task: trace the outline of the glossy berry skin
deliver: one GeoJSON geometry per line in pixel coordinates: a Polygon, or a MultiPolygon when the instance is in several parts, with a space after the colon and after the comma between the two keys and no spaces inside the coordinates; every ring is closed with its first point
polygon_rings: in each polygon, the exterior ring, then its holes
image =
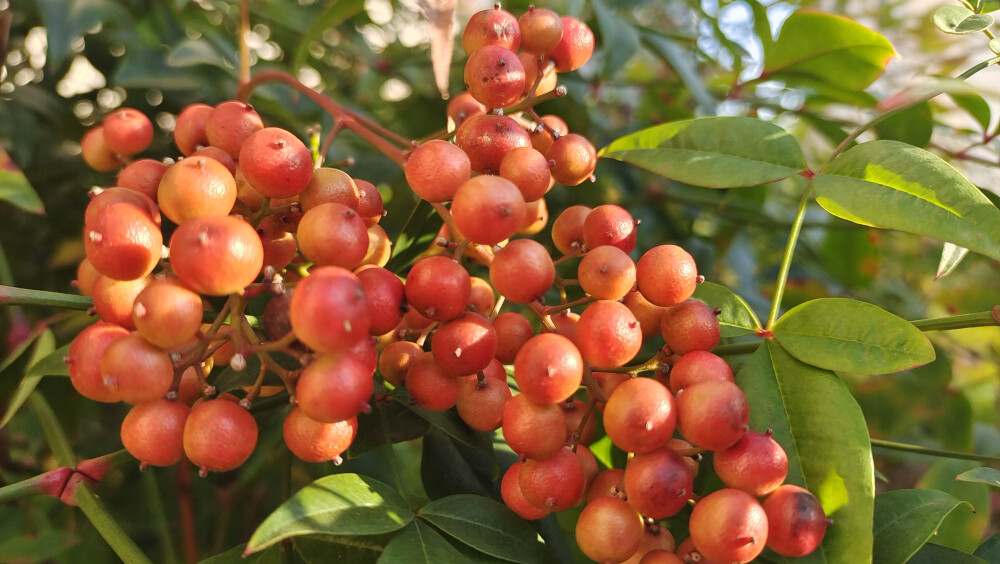
{"type": "Polygon", "coordinates": [[[507,179],[498,176],[480,175],[465,182],[456,191],[451,209],[456,228],[472,242],[492,246],[515,235],[524,223],[526,212],[524,199],[518,187],[507,179]]]}
{"type": "Polygon", "coordinates": [[[101,172],[107,172],[115,170],[122,164],[122,160],[120,156],[108,147],[104,138],[104,126],[97,126],[88,130],[83,136],[81,140],[81,149],[84,160],[88,166],[94,170],[101,172]]]}
{"type": "Polygon", "coordinates": [[[521,42],[521,33],[517,19],[511,13],[499,8],[499,3],[492,9],[488,9],[477,12],[471,16],[463,31],[462,40],[462,46],[467,55],[471,56],[479,49],[487,45],[494,45],[504,47],[511,51],[517,51],[521,42]]]}
{"type": "Polygon", "coordinates": [[[369,332],[373,335],[381,335],[390,331],[398,325],[403,315],[402,305],[404,300],[405,290],[403,282],[392,272],[384,268],[372,265],[365,265],[355,271],[355,274],[363,286],[371,320],[369,332]]]}
{"type": "Polygon", "coordinates": [[[464,76],[466,87],[472,96],[489,108],[496,108],[510,105],[517,101],[524,90],[526,81],[524,67],[514,52],[500,45],[484,45],[471,54],[465,65],[464,76]]]}
{"type": "Polygon", "coordinates": [[[628,500],[642,515],[656,519],[663,519],[678,513],[684,506],[693,493],[693,476],[682,458],[674,451],[666,446],[648,453],[635,455],[626,465],[623,483],[628,500]]]}
{"type": "Polygon", "coordinates": [[[313,171],[309,184],[299,195],[299,203],[303,211],[307,211],[319,205],[326,203],[339,203],[357,211],[360,209],[360,189],[355,181],[344,171],[333,168],[318,168],[313,171]]]}
{"type": "Polygon", "coordinates": [[[408,184],[418,196],[427,201],[440,203],[452,200],[457,189],[470,178],[471,172],[469,157],[459,147],[446,141],[436,139],[425,142],[414,149],[407,158],[404,170],[408,184]]]}
{"type": "Polygon", "coordinates": [[[524,519],[531,520],[541,519],[552,512],[545,508],[541,508],[536,506],[525,499],[520,487],[519,480],[519,475],[523,462],[517,460],[506,470],[501,482],[501,493],[504,503],[513,511],[524,519]]]}
{"type": "Polygon", "coordinates": [[[345,353],[336,355],[322,355],[315,358],[303,371],[296,384],[296,396],[299,406],[309,418],[326,423],[333,423],[350,419],[367,408],[374,384],[372,377],[375,368],[353,355],[345,353]]]}
{"type": "Polygon", "coordinates": [[[544,55],[553,49],[561,40],[563,33],[563,26],[561,18],[556,12],[544,8],[532,7],[519,18],[518,22],[521,33],[521,48],[524,52],[536,55],[544,55]]]}
{"type": "Polygon", "coordinates": [[[579,458],[571,449],[563,448],[554,456],[545,460],[528,459],[522,466],[519,473],[519,484],[524,497],[535,506],[553,511],[562,511],[575,505],[580,499],[585,490],[585,471],[579,458]]]}
{"type": "Polygon", "coordinates": [[[827,528],[832,523],[826,517],[819,501],[811,492],[798,486],[787,484],[780,486],[764,500],[763,507],[768,523],[767,547],[784,556],[796,557],[808,555],[817,549],[822,542],[827,528]]]}
{"type": "Polygon", "coordinates": [[[206,471],[223,472],[237,468],[247,460],[255,448],[258,437],[258,428],[253,416],[236,402],[223,399],[203,401],[192,408],[184,427],[183,442],[185,455],[194,464],[206,471]]]}
{"type": "Polygon", "coordinates": [[[154,133],[152,122],[141,112],[132,108],[121,108],[109,114],[103,120],[105,142],[110,150],[121,155],[135,155],[145,150],[151,143],[154,133]]]}
{"type": "Polygon", "coordinates": [[[110,403],[121,401],[117,391],[104,385],[100,367],[101,359],[106,349],[114,342],[129,335],[129,331],[118,325],[99,321],[80,332],[72,342],[66,358],[70,379],[73,386],[84,397],[96,401],[110,403]]]}
{"type": "Polygon", "coordinates": [[[534,330],[527,318],[517,312],[505,312],[500,314],[493,320],[492,324],[497,335],[497,350],[494,356],[504,364],[512,364],[518,352],[527,340],[534,336],[534,330]]]}
{"type": "Polygon", "coordinates": [[[190,411],[189,407],[182,403],[161,398],[156,400],[136,405],[131,409],[122,422],[120,433],[123,445],[130,454],[142,463],[157,466],[168,466],[181,461],[184,457],[183,434],[186,420],[190,411]]]}
{"type": "Polygon", "coordinates": [[[142,193],[155,201],[157,197],[158,186],[161,179],[168,167],[163,162],[152,159],[139,159],[130,163],[123,168],[116,179],[116,186],[125,187],[142,193]]]}
{"type": "Polygon", "coordinates": [[[669,375],[671,391],[676,394],[686,387],[705,380],[723,380],[734,382],[732,371],[724,359],[706,351],[696,350],[683,355],[671,368],[669,375]]]}
{"type": "Polygon", "coordinates": [[[203,314],[203,306],[201,297],[174,278],[154,278],[152,282],[141,291],[134,302],[132,312],[133,321],[139,333],[150,342],[163,349],[168,349],[182,345],[193,339],[201,326],[203,314]]]}
{"type": "Polygon", "coordinates": [[[348,270],[333,265],[315,269],[296,286],[290,305],[291,324],[297,338],[316,352],[330,354],[346,351],[359,342],[369,337],[370,313],[363,286],[357,277],[348,270]]]}
{"type": "Polygon", "coordinates": [[[416,358],[407,371],[405,383],[411,401],[423,408],[433,411],[443,411],[451,408],[457,403],[460,393],[460,380],[445,373],[435,360],[431,352],[425,352],[416,358]]]}
{"type": "Polygon", "coordinates": [[[639,323],[629,309],[620,302],[609,300],[600,300],[589,305],[581,315],[575,329],[574,340],[585,360],[598,370],[609,370],[622,366],[635,357],[642,345],[642,332],[639,323]]]}
{"type": "Polygon", "coordinates": [[[787,475],[788,461],[784,449],[772,438],[770,433],[762,433],[749,429],[738,442],[726,449],[716,451],[713,456],[713,466],[720,478],[727,486],[745,491],[756,497],[762,497],[770,493],[783,483],[787,475]]]}
{"type": "Polygon", "coordinates": [[[435,332],[431,345],[433,355],[439,366],[450,376],[457,377],[474,374],[486,368],[494,358],[497,345],[497,337],[490,321],[480,313],[466,312],[441,324],[435,332]]]}
{"type": "Polygon", "coordinates": [[[508,116],[487,114],[468,117],[456,131],[456,145],[469,156],[471,171],[483,174],[497,174],[504,156],[517,147],[527,147],[531,145],[529,134],[520,124],[508,116]]]}
{"type": "Polygon", "coordinates": [[[672,306],[687,300],[694,293],[697,282],[697,268],[693,258],[688,252],[676,245],[659,245],[648,250],[641,256],[636,266],[636,276],[639,290],[648,301],[660,306],[672,306]]]}
{"type": "Polygon", "coordinates": [[[489,269],[491,281],[498,292],[511,302],[519,304],[525,304],[542,297],[551,287],[555,279],[555,268],[552,260],[544,246],[533,239],[516,239],[497,252],[489,269]]]}
{"type": "Polygon", "coordinates": [[[514,373],[520,392],[536,403],[553,403],[564,400],[576,392],[582,382],[583,368],[583,360],[578,349],[568,338],[552,333],[543,333],[533,337],[526,342],[516,356],[514,364],[514,373]]]}
{"type": "Polygon", "coordinates": [[[558,44],[546,54],[556,62],[556,71],[561,72],[568,72],[579,68],[589,60],[594,50],[595,41],[593,33],[585,23],[572,16],[562,16],[563,34],[558,44]]]}
{"type": "Polygon", "coordinates": [[[550,172],[550,166],[544,155],[531,147],[518,147],[506,154],[500,164],[499,175],[513,182],[521,192],[524,200],[530,202],[540,199],[552,187],[552,178],[550,172]]]}
{"type": "Polygon", "coordinates": [[[636,245],[637,233],[635,221],[628,211],[616,205],[606,204],[595,207],[586,217],[583,223],[583,240],[589,250],[602,245],[614,245],[626,253],[630,253],[636,245]]]}
{"type": "Polygon", "coordinates": [[[306,258],[319,265],[332,265],[352,269],[360,265],[368,250],[368,233],[364,221],[356,211],[344,205],[336,203],[325,203],[310,209],[302,216],[297,231],[297,238],[300,250],[306,258]]]}
{"type": "Polygon", "coordinates": [[[206,146],[210,144],[205,131],[206,123],[214,108],[206,104],[196,103],[187,106],[178,114],[173,133],[175,144],[183,155],[188,156],[195,152],[199,147],[206,146]]]}
{"type": "Polygon", "coordinates": [[[237,197],[237,190],[235,178],[223,164],[212,158],[193,156],[171,165],[164,174],[158,187],[157,200],[164,214],[178,225],[188,219],[206,216],[227,216],[232,209],[237,197]]]}
{"type": "Polygon", "coordinates": [[[548,149],[545,156],[549,161],[554,163],[551,168],[551,174],[555,182],[567,186],[575,186],[580,184],[591,176],[596,168],[597,160],[596,150],[586,138],[578,134],[571,133],[557,138],[548,149]]]}
{"type": "Polygon", "coordinates": [[[173,380],[173,365],[166,353],[143,339],[139,334],[131,334],[112,343],[105,351],[101,359],[101,374],[105,387],[112,389],[122,401],[135,404],[156,400],[164,396],[169,390],[173,380]]]}
{"type": "Polygon", "coordinates": [[[87,256],[94,268],[104,275],[119,280],[133,280],[144,277],[153,271],[160,259],[163,239],[159,226],[151,220],[147,212],[128,203],[121,202],[110,205],[98,212],[92,223],[86,227],[83,239],[87,256]]]}
{"type": "Polygon", "coordinates": [[[741,389],[731,382],[712,380],[698,383],[685,388],[677,397],[678,429],[685,439],[697,446],[711,450],[721,450],[736,444],[747,430],[749,419],[749,408],[747,400],[741,389]]]}
{"type": "Polygon", "coordinates": [[[674,432],[677,416],[674,399],[667,388],[654,379],[648,378],[630,378],[615,388],[605,405],[603,419],[605,429],[609,437],[615,445],[627,452],[643,453],[650,452],[664,445],[674,432]]]}
{"type": "Polygon", "coordinates": [[[464,376],[459,378],[459,395],[456,405],[457,412],[462,420],[471,428],[479,431],[488,432],[494,431],[501,426],[504,408],[513,396],[502,369],[500,369],[504,379],[486,376],[481,382],[477,375],[464,376]]]}
{"type": "Polygon", "coordinates": [[[254,133],[264,128],[260,115],[247,103],[231,100],[218,104],[209,115],[205,125],[205,134],[210,144],[224,150],[234,159],[239,159],[240,150],[245,140],[254,133]]]}
{"type": "Polygon", "coordinates": [[[303,191],[310,181],[313,173],[313,162],[311,153],[302,141],[286,130],[274,127],[268,127],[255,132],[246,139],[241,147],[238,159],[244,176],[260,194],[272,198],[284,198],[296,195],[303,191]]]}
{"type": "Polygon", "coordinates": [[[718,318],[712,308],[700,301],[693,299],[689,299],[679,304],[666,308],[661,319],[661,332],[667,347],[675,354],[684,355],[696,350],[710,351],[717,345],[721,337],[721,330],[718,318]]]}
{"type": "Polygon", "coordinates": [[[602,245],[589,251],[581,260],[578,267],[578,279],[582,289],[588,294],[600,300],[618,300],[624,297],[631,291],[635,281],[635,265],[629,256],[618,248],[610,245],[602,245]]]}
{"type": "Polygon", "coordinates": [[[388,345],[381,353],[378,360],[378,370],[384,379],[396,387],[403,385],[407,373],[414,360],[424,352],[420,346],[410,341],[396,341],[388,345]]]}
{"type": "Polygon", "coordinates": [[[592,209],[586,206],[576,205],[567,208],[556,217],[551,228],[553,243],[559,251],[565,255],[579,253],[585,243],[583,233],[584,222],[592,209]]]}
{"type": "Polygon", "coordinates": [[[644,527],[641,516],[628,502],[616,497],[605,496],[594,500],[587,505],[580,514],[575,529],[575,537],[582,552],[588,557],[598,562],[623,562],[638,550],[644,531],[644,527]]]}
{"type": "Polygon", "coordinates": [[[405,292],[409,304],[424,316],[436,321],[443,321],[454,318],[465,310],[471,293],[471,283],[469,274],[461,264],[445,256],[435,256],[420,260],[414,264],[407,278],[405,292]]]}
{"type": "Polygon", "coordinates": [[[709,494],[697,502],[691,514],[689,525],[692,540],[702,554],[714,561],[740,564],[753,561],[763,550],[768,538],[768,519],[762,506],[755,498],[743,491],[729,488],[724,488],[709,494]]]}
{"type": "Polygon", "coordinates": [[[333,423],[325,423],[311,419],[304,413],[300,407],[294,407],[285,417],[282,429],[284,442],[291,452],[300,459],[309,462],[340,461],[340,455],[347,450],[357,433],[357,421],[356,417],[333,423]]]}
{"type": "Polygon", "coordinates": [[[533,402],[523,393],[511,398],[505,406],[502,417],[502,431],[505,439],[512,450],[520,456],[540,460],[548,459],[560,451],[566,442],[565,424],[565,415],[557,404],[542,404],[533,402]]]}
{"type": "Polygon", "coordinates": [[[263,246],[259,235],[247,222],[232,216],[211,216],[194,218],[184,222],[175,230],[170,240],[171,266],[178,277],[190,288],[202,294],[218,296],[240,292],[256,279],[263,265],[263,246]]]}

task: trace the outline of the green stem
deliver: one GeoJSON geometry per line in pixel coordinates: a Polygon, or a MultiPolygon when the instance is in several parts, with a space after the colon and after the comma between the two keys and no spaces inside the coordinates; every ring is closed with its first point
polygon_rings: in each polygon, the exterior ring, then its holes
{"type": "Polygon", "coordinates": [[[38,476],[33,477],[15,483],[0,487],[0,504],[9,502],[26,497],[44,494],[40,486],[38,476]]]}
{"type": "Polygon", "coordinates": [[[29,289],[0,285],[0,306],[13,305],[32,305],[56,307],[65,309],[86,310],[94,306],[91,298],[84,296],[54,292],[29,289]]]}
{"type": "Polygon", "coordinates": [[[929,448],[917,445],[910,444],[871,438],[871,446],[885,449],[924,455],[930,456],[995,463],[1000,463],[1000,457],[983,455],[975,453],[971,453],[929,448]]]}
{"type": "Polygon", "coordinates": [[[1000,324],[990,311],[935,318],[931,318],[912,321],[912,324],[922,331],[936,331],[988,326],[995,326],[1000,324]]]}
{"type": "Polygon", "coordinates": [[[1000,55],[981,62],[975,65],[961,74],[957,78],[964,80],[969,78],[984,69],[994,64],[1000,63],[1000,55]]]}
{"type": "Polygon", "coordinates": [[[805,215],[806,207],[812,192],[812,185],[811,181],[802,195],[790,233],[789,237],[781,264],[774,294],[766,327],[770,329],[778,317],[785,287],[795,249],[801,230],[805,215]]]}
{"type": "Polygon", "coordinates": [[[106,507],[99,497],[84,483],[77,484],[74,500],[90,521],[123,562],[127,562],[131,564],[152,564],[152,562],[127,535],[125,532],[109,513],[106,507]]]}

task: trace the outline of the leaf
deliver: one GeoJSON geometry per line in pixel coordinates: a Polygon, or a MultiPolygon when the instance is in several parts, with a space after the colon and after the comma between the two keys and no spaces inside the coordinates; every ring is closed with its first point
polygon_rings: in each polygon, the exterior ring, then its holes
{"type": "Polygon", "coordinates": [[[200,561],[199,564],[281,564],[282,560],[281,553],[282,551],[280,546],[273,546],[266,550],[255,554],[243,557],[246,544],[242,544],[226,551],[200,561]]]}
{"type": "Polygon", "coordinates": [[[431,527],[416,520],[411,523],[388,544],[378,562],[380,564],[437,564],[449,562],[460,562],[464,560],[463,556],[441,535],[431,527]]]}
{"type": "Polygon", "coordinates": [[[828,529],[820,549],[797,562],[812,563],[872,562],[872,512],[874,492],[873,466],[868,432],[861,411],[850,392],[835,374],[802,363],[790,356],[774,342],[768,340],[753,354],[736,375],[736,382],[744,391],[750,403],[750,427],[757,430],[773,429],[775,438],[785,450],[788,460],[788,483],[804,486],[818,497],[826,513],[834,522],[828,529]]]}
{"type": "Polygon", "coordinates": [[[428,496],[433,500],[458,493],[470,493],[488,497],[490,492],[495,462],[492,457],[480,451],[455,442],[449,436],[438,430],[433,430],[424,437],[420,466],[421,481],[428,496]]]}
{"type": "Polygon", "coordinates": [[[85,34],[87,30],[99,24],[106,26],[118,24],[127,29],[134,24],[125,8],[118,3],[107,0],[39,0],[37,3],[44,21],[48,46],[46,57],[47,66],[52,69],[58,68],[70,53],[73,40],[85,34]]]}
{"type": "Polygon", "coordinates": [[[994,16],[987,14],[976,14],[967,8],[961,6],[947,5],[936,9],[933,15],[933,20],[936,26],[945,33],[962,35],[980,32],[990,27],[994,22],[994,16]]]}
{"type": "Polygon", "coordinates": [[[397,272],[410,265],[427,247],[434,239],[441,224],[441,220],[432,206],[424,200],[420,199],[413,206],[409,217],[392,246],[392,254],[385,268],[397,272]]]}
{"type": "Polygon", "coordinates": [[[820,298],[799,305],[791,309],[775,322],[773,332],[778,343],[796,359],[824,369],[864,374],[887,374],[926,364],[935,358],[934,350],[928,338],[909,322],[871,304],[844,298],[820,298]]]}
{"type": "Polygon", "coordinates": [[[991,51],[996,54],[1000,54],[1000,38],[994,38],[989,41],[988,46],[991,51]]]}
{"type": "Polygon", "coordinates": [[[33,367],[40,361],[49,357],[55,349],[55,336],[51,329],[45,329],[34,342],[27,365],[32,367],[25,375],[12,395],[2,419],[0,419],[0,429],[6,426],[35,389],[43,376],[33,373],[33,367]]]}
{"type": "Polygon", "coordinates": [[[808,77],[837,85],[846,90],[862,90],[880,76],[895,53],[888,40],[878,33],[844,17],[807,10],[799,10],[786,19],[776,40],[764,56],[765,66],[762,78],[781,78],[787,75],[808,77]]]}
{"type": "Polygon", "coordinates": [[[331,562],[348,562],[352,564],[374,564],[381,555],[385,547],[397,533],[389,533],[384,535],[342,536],[319,535],[315,536],[301,536],[294,539],[295,550],[307,563],[323,564],[331,562]]]}
{"type": "Polygon", "coordinates": [[[67,355],[71,346],[71,343],[56,349],[30,366],[26,375],[35,376],[56,376],[69,377],[69,368],[65,361],[67,355]]]}
{"type": "Polygon", "coordinates": [[[779,126],[755,118],[727,116],[690,119],[657,125],[619,138],[600,151],[600,156],[630,163],[670,179],[693,185],[712,188],[730,188],[752,186],[773,182],[796,174],[807,168],[801,149],[793,136],[779,126]]]}
{"type": "Polygon", "coordinates": [[[826,231],[820,251],[822,264],[828,274],[839,282],[850,288],[861,287],[871,282],[879,268],[879,248],[873,243],[871,235],[874,230],[866,229],[837,228],[832,225],[826,231]]]}
{"type": "Polygon", "coordinates": [[[287,500],[265,519],[253,534],[247,545],[246,554],[259,551],[287,537],[312,534],[361,535],[379,534],[401,529],[413,519],[413,515],[397,492],[388,485],[368,477],[355,474],[334,474],[319,479],[304,488],[287,500]]]}
{"type": "Polygon", "coordinates": [[[933,132],[934,122],[930,104],[926,101],[893,113],[877,124],[874,128],[879,138],[900,141],[918,147],[926,147],[929,143],[933,132]]]}
{"type": "Polygon", "coordinates": [[[396,388],[390,393],[390,397],[403,405],[442,431],[461,443],[492,455],[492,445],[485,433],[474,431],[465,424],[454,410],[440,411],[431,411],[416,405],[409,405],[407,393],[404,388],[396,388]]]}
{"type": "Polygon", "coordinates": [[[961,247],[945,241],[935,279],[943,278],[952,272],[964,258],[968,252],[967,248],[961,247]]]}
{"type": "Polygon", "coordinates": [[[223,69],[227,72],[232,72],[238,55],[234,52],[222,53],[218,48],[206,39],[185,39],[171,49],[166,58],[166,64],[171,67],[180,68],[198,65],[207,65],[223,69]]]}
{"type": "Polygon", "coordinates": [[[692,297],[701,301],[713,308],[718,308],[722,311],[717,317],[720,324],[723,337],[733,337],[756,333],[761,328],[761,324],[748,304],[739,296],[724,286],[709,282],[703,282],[698,284],[692,297]]]}
{"type": "Polygon", "coordinates": [[[952,94],[950,95],[954,102],[976,120],[982,128],[984,132],[988,130],[991,120],[991,110],[989,105],[981,95],[974,93],[966,94],[952,94]]]}
{"type": "Polygon", "coordinates": [[[943,563],[952,564],[987,564],[987,561],[980,557],[945,546],[932,543],[926,543],[908,562],[908,564],[939,564],[943,563]]]}
{"type": "Polygon", "coordinates": [[[600,43],[603,55],[603,76],[610,77],[622,71],[628,61],[639,49],[639,34],[636,28],[630,23],[621,18],[605,4],[599,0],[592,0],[591,5],[594,10],[601,36],[600,43]]]}
{"type": "Polygon", "coordinates": [[[358,430],[357,435],[348,450],[349,458],[354,458],[375,448],[386,445],[385,430],[379,409],[386,410],[386,417],[389,427],[389,435],[393,443],[408,441],[425,435],[431,428],[430,423],[408,408],[397,402],[379,402],[378,407],[370,413],[358,413],[358,430]]]}
{"type": "Polygon", "coordinates": [[[301,39],[298,39],[298,47],[295,52],[292,69],[297,70],[302,66],[310,55],[310,48],[315,42],[320,40],[324,32],[339,25],[364,9],[364,0],[334,0],[326,3],[326,8],[301,39]]]}
{"type": "Polygon", "coordinates": [[[972,554],[989,562],[1000,562],[1000,533],[996,533],[981,543],[972,554]]]}
{"type": "Polygon", "coordinates": [[[459,494],[432,501],[419,510],[419,517],[460,541],[486,554],[502,559],[525,564],[548,561],[548,555],[537,541],[537,533],[522,519],[505,506],[491,499],[469,494],[459,494]]]}
{"type": "Polygon", "coordinates": [[[25,211],[36,214],[45,214],[45,208],[37,193],[21,170],[12,160],[6,151],[0,146],[0,201],[5,201],[25,211]]]}
{"type": "Polygon", "coordinates": [[[1000,470],[988,467],[979,467],[963,472],[954,478],[957,481],[971,482],[987,484],[996,488],[1000,488],[1000,470]]]}
{"type": "Polygon", "coordinates": [[[453,17],[458,0],[418,0],[417,2],[430,25],[431,60],[435,83],[442,97],[446,99],[449,97],[449,72],[454,48],[453,17]]]}
{"type": "Polygon", "coordinates": [[[951,495],[959,500],[971,505],[972,511],[955,511],[948,515],[935,530],[934,542],[966,552],[971,552],[978,546],[991,524],[990,511],[992,490],[987,484],[959,481],[954,480],[955,476],[977,467],[980,463],[973,461],[943,458],[938,458],[931,465],[925,474],[919,479],[914,487],[929,490],[938,490],[951,495]]]}
{"type": "Polygon", "coordinates": [[[876,496],[874,510],[874,544],[873,561],[882,564],[902,564],[908,561],[931,537],[947,515],[960,506],[965,505],[971,509],[972,505],[962,501],[947,493],[932,489],[904,489],[885,492],[876,496]]]}
{"type": "Polygon", "coordinates": [[[1000,212],[972,183],[945,161],[927,151],[895,141],[880,140],[861,144],[847,151],[813,179],[817,202],[833,215],[862,225],[899,230],[927,236],[958,245],[1000,260],[1000,212]]]}
{"type": "Polygon", "coordinates": [[[996,11],[1000,8],[1000,1],[994,0],[978,0],[977,5],[977,13],[987,13],[991,12],[996,11]]]}

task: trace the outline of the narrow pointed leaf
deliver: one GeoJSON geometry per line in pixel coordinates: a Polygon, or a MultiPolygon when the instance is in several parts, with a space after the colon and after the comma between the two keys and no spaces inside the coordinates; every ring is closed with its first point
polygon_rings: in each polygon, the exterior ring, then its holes
{"type": "Polygon", "coordinates": [[[833,215],[864,225],[898,230],[923,235],[952,243],[1000,260],[1000,211],[972,183],[945,161],[925,150],[895,141],[881,140],[861,144],[847,151],[813,180],[817,202],[833,215]]]}
{"type": "Polygon", "coordinates": [[[994,17],[989,14],[976,14],[967,8],[960,6],[949,5],[940,7],[933,13],[933,20],[938,29],[948,34],[970,34],[980,32],[990,27],[994,22],[994,17]]]}
{"type": "Polygon", "coordinates": [[[282,560],[281,548],[278,546],[273,546],[267,550],[244,557],[243,553],[245,549],[245,545],[240,545],[200,561],[198,564],[280,564],[282,560]]]}
{"type": "Polygon", "coordinates": [[[1000,533],[996,533],[981,543],[972,554],[989,562],[1000,562],[1000,533]]]}
{"type": "Polygon", "coordinates": [[[979,483],[987,484],[996,488],[1000,488],[1000,470],[989,467],[979,467],[964,472],[956,476],[955,480],[959,481],[979,483]]]}
{"type": "Polygon", "coordinates": [[[420,509],[419,516],[456,539],[488,555],[518,563],[528,564],[547,561],[547,554],[537,540],[537,534],[527,523],[506,507],[491,499],[469,494],[451,495],[431,502],[420,509]]]}
{"type": "Polygon", "coordinates": [[[713,188],[730,188],[752,186],[773,182],[796,174],[807,168],[801,149],[794,137],[777,125],[753,118],[728,116],[700,118],[667,123],[642,130],[617,139],[601,151],[601,156],[630,163],[673,180],[697,186],[713,188]]]}
{"type": "Polygon", "coordinates": [[[887,374],[922,365],[934,360],[935,352],[928,338],[911,323],[871,304],[845,298],[820,298],[799,305],[786,313],[774,324],[773,331],[776,340],[793,356],[803,362],[825,369],[863,374],[887,374]]]}
{"type": "Polygon", "coordinates": [[[748,304],[739,296],[724,286],[709,282],[704,282],[697,285],[693,297],[703,302],[713,308],[718,308],[722,310],[718,317],[723,337],[735,337],[755,333],[761,328],[761,324],[748,304]]]}
{"type": "Polygon", "coordinates": [[[765,55],[764,77],[804,76],[837,85],[848,90],[862,90],[879,77],[895,53],[889,41],[882,35],[842,16],[805,10],[800,10],[788,17],[782,26],[779,35],[765,55]]]}
{"type": "Polygon", "coordinates": [[[601,47],[603,55],[603,76],[609,77],[621,71],[630,58],[637,53],[639,46],[639,32],[631,23],[619,17],[610,7],[600,0],[592,0],[592,4],[601,34],[601,47]]]}
{"type": "Polygon", "coordinates": [[[951,97],[956,104],[976,120],[984,132],[988,130],[991,122],[991,110],[989,105],[982,96],[976,93],[970,93],[966,94],[952,94],[951,97]]]}
{"type": "Polygon", "coordinates": [[[427,421],[434,427],[439,429],[461,443],[492,455],[492,445],[485,433],[476,431],[468,427],[461,419],[454,410],[440,411],[431,411],[416,405],[409,405],[407,391],[401,387],[394,390],[390,393],[390,397],[403,405],[427,421]]]}
{"type": "MultiPolygon", "coordinates": [[[[6,426],[35,389],[43,376],[32,373],[32,368],[27,373],[21,381],[9,401],[5,412],[0,422],[0,429],[6,426]]],[[[55,349],[55,337],[50,328],[42,332],[34,343],[27,366],[34,366],[41,360],[50,356],[55,349]]]]}
{"type": "Polygon", "coordinates": [[[971,555],[956,549],[945,546],[932,543],[926,543],[908,562],[908,564],[987,564],[994,561],[988,561],[976,555],[971,555]]]}
{"type": "Polygon", "coordinates": [[[357,535],[380,534],[401,529],[413,520],[413,514],[407,507],[405,502],[393,488],[374,479],[356,474],[334,474],[319,479],[299,491],[270,514],[253,534],[245,549],[247,554],[259,551],[285,538],[310,534],[357,535]]]}
{"type": "Polygon", "coordinates": [[[381,555],[385,547],[397,533],[393,532],[382,535],[347,536],[301,536],[294,539],[295,550],[304,561],[311,564],[324,564],[330,562],[349,562],[353,564],[374,564],[381,555]]]}
{"type": "Polygon", "coordinates": [[[772,429],[776,440],[783,446],[788,458],[788,483],[804,486],[818,497],[826,513],[834,522],[828,529],[823,544],[813,554],[796,561],[802,563],[872,562],[872,513],[874,493],[874,475],[868,431],[861,411],[850,392],[834,373],[801,363],[772,341],[768,341],[757,350],[737,373],[736,382],[744,391],[750,403],[750,427],[756,430],[772,429]]]}
{"type": "Polygon", "coordinates": [[[942,278],[950,274],[964,258],[968,252],[967,248],[961,247],[945,241],[935,279],[942,278]]]}
{"type": "Polygon", "coordinates": [[[945,517],[960,506],[973,507],[968,503],[962,501],[947,493],[932,489],[905,489],[889,491],[876,496],[874,514],[874,562],[889,564],[902,564],[910,559],[932,536],[945,517]]]}
{"type": "Polygon", "coordinates": [[[0,146],[0,201],[8,202],[27,212],[38,214],[44,214],[44,206],[37,193],[18,166],[13,162],[5,150],[0,146]]]}
{"type": "Polygon", "coordinates": [[[461,554],[440,534],[428,525],[422,523],[418,520],[411,523],[389,542],[378,561],[379,564],[438,564],[448,562],[460,562],[464,560],[461,554]]]}

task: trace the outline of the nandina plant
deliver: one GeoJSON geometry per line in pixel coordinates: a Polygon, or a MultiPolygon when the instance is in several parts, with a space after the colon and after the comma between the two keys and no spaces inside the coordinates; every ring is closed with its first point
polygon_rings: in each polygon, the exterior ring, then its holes
{"type": "MultiPolygon", "coordinates": [[[[104,543],[76,554],[72,519],[30,496],[44,493],[80,508],[116,556],[127,562],[287,558],[321,562],[597,561],[602,562],[878,562],[988,560],[1000,544],[965,504],[988,516],[997,470],[953,461],[997,462],[988,439],[995,398],[952,376],[950,358],[996,355],[955,337],[930,339],[928,332],[1000,325],[999,300],[923,296],[934,269],[891,270],[882,253],[919,265],[914,234],[944,242],[936,278],[995,274],[1000,252],[1000,215],[988,186],[978,187],[950,163],[997,161],[989,106],[965,80],[999,62],[992,54],[960,75],[877,99],[866,92],[895,54],[884,35],[838,15],[796,10],[771,36],[768,9],[753,3],[754,32],[762,47],[757,75],[705,49],[715,68],[697,68],[657,25],[660,7],[621,13],[595,0],[581,13],[561,14],[557,7],[486,7],[452,31],[452,9],[426,8],[435,89],[451,98],[415,111],[391,104],[405,90],[432,79],[421,65],[386,80],[378,94],[388,108],[365,104],[367,71],[336,87],[345,64],[349,17],[361,7],[298,7],[305,29],[277,8],[241,3],[233,22],[239,54],[235,82],[156,111],[183,81],[144,92],[146,104],[111,87],[76,105],[75,166],[86,163],[96,186],[72,211],[74,287],[47,291],[15,286],[6,253],[0,252],[0,302],[9,314],[10,352],[0,371],[22,377],[7,399],[0,437],[13,445],[0,467],[0,498],[55,517],[6,520],[28,553],[0,544],[16,560],[102,560],[104,543]],[[939,99],[947,97],[979,124],[970,146],[955,152],[931,141],[939,99]],[[670,67],[671,90],[643,82],[653,57],[670,67]],[[768,246],[785,250],[759,258],[767,284],[749,278],[745,258],[768,246]],[[939,459],[920,479],[895,450],[939,459]],[[830,101],[877,112],[857,123],[842,122],[830,101]],[[447,73],[460,30],[463,73],[447,73]],[[726,92],[696,72],[732,75],[726,92]],[[913,285],[906,308],[893,295],[906,281],[913,285]],[[637,92],[650,92],[651,104],[622,102],[637,92]],[[766,226],[779,241],[750,242],[766,226]]],[[[159,63],[177,68],[204,64],[221,14],[198,5],[176,16],[205,19],[159,63]]],[[[991,36],[990,5],[938,8],[933,21],[947,34],[991,36]]],[[[2,198],[31,212],[42,202],[4,152],[2,198]]],[[[367,6],[364,54],[409,26],[367,6]]],[[[140,69],[160,57],[137,42],[127,42],[119,88],[144,84],[140,69]]],[[[42,5],[53,65],[70,52],[53,8],[42,5]]],[[[16,92],[41,68],[28,67],[0,87],[0,96],[16,92]]],[[[29,31],[7,63],[33,62],[29,31]]],[[[384,51],[373,74],[397,73],[384,51]]],[[[108,27],[122,32],[126,18],[109,9],[108,27]]],[[[720,33],[710,39],[739,55],[737,44],[720,33]]],[[[696,10],[691,16],[719,26],[722,17],[696,10]]],[[[141,12],[153,30],[159,11],[141,12]]],[[[13,19],[3,5],[1,32],[13,19]]]]}

